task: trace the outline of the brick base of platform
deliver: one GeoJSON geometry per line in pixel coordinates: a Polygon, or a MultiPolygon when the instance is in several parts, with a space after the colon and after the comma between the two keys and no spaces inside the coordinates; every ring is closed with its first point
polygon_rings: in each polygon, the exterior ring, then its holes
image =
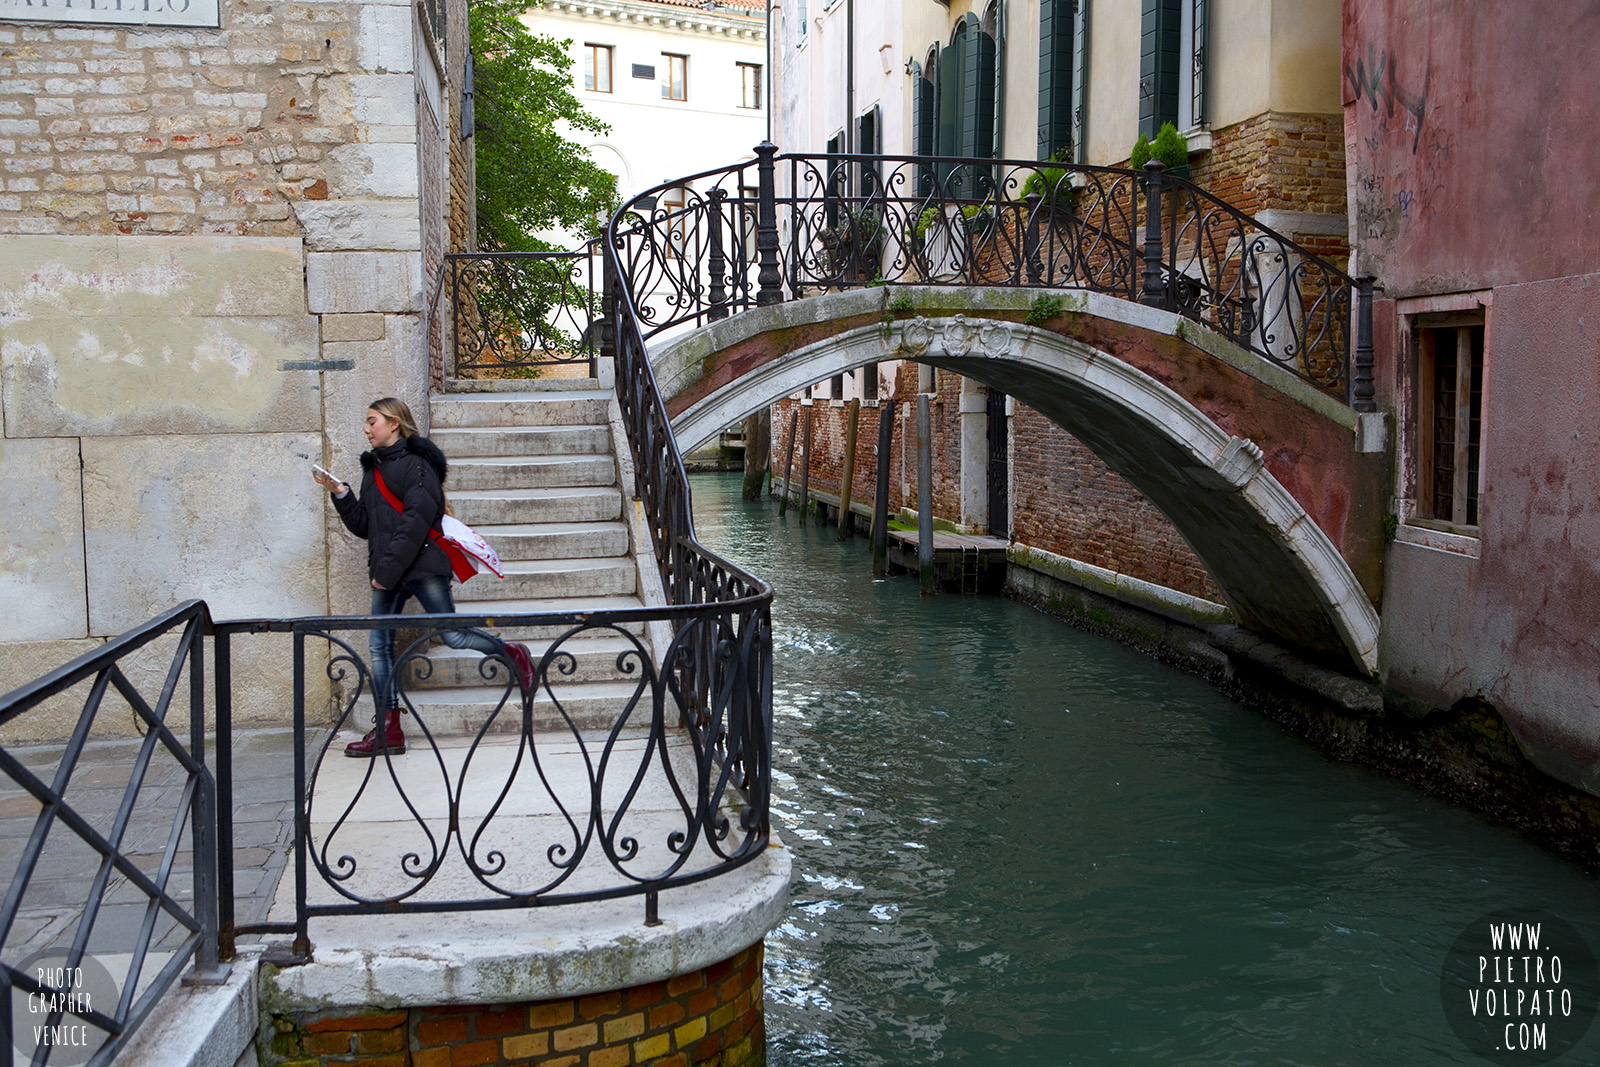
{"type": "Polygon", "coordinates": [[[670,980],[576,998],[497,1005],[421,1007],[389,1011],[276,1014],[266,1021],[259,1053],[263,1067],[600,1067],[659,1065],[663,1067],[763,1067],[765,1060],[762,984],[763,945],[759,943],[727,959],[670,980]]]}

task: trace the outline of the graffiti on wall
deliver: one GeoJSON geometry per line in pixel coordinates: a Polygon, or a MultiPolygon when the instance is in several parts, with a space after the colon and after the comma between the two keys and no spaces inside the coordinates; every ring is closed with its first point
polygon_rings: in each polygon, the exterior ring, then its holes
{"type": "Polygon", "coordinates": [[[1357,166],[1356,205],[1365,237],[1397,239],[1415,226],[1436,220],[1443,209],[1451,162],[1456,149],[1455,138],[1436,121],[1429,123],[1428,98],[1432,69],[1424,66],[1419,89],[1415,77],[1402,77],[1398,70],[1399,60],[1396,53],[1367,44],[1365,54],[1343,68],[1357,105],[1366,103],[1377,124],[1361,138],[1363,152],[1357,166]],[[1383,151],[1391,131],[1402,130],[1409,135],[1412,165],[1406,166],[1383,151]]]}
{"type": "Polygon", "coordinates": [[[1424,71],[1420,91],[1408,90],[1397,78],[1395,69],[1397,65],[1395,56],[1368,43],[1365,58],[1357,57],[1353,68],[1347,64],[1343,72],[1351,85],[1358,102],[1365,98],[1376,115],[1381,102],[1383,109],[1382,124],[1399,116],[1403,117],[1406,130],[1412,133],[1412,152],[1417,152],[1425,122],[1431,69],[1424,71]]]}

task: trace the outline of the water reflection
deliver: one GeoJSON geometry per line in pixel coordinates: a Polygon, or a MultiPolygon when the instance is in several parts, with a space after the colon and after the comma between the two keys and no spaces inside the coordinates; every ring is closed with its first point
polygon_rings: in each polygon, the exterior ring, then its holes
{"type": "MultiPolygon", "coordinates": [[[[699,538],[776,584],[776,817],[797,862],[791,910],[767,941],[768,1060],[772,1065],[983,1064],[1482,1064],[1451,1032],[1440,1004],[1443,955],[1468,923],[1500,907],[1549,909],[1600,945],[1594,885],[1574,869],[1506,832],[1361,769],[1329,763],[1303,743],[1192,678],[1001,598],[918,597],[914,580],[872,581],[867,546],[738,499],[738,476],[695,477],[699,538]]],[[[1585,1046],[1561,1062],[1600,1062],[1593,1029],[1585,1046]]]]}

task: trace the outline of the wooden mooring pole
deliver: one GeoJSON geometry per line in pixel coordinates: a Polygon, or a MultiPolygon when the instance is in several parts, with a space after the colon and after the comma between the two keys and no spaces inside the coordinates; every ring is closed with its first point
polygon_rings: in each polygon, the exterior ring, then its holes
{"type": "Polygon", "coordinates": [[[807,524],[808,520],[807,514],[809,502],[809,465],[811,454],[813,427],[812,406],[804,406],[805,418],[802,443],[800,496],[798,505],[801,526],[807,524]]]}
{"type": "Polygon", "coordinates": [[[876,464],[876,477],[871,536],[874,576],[884,576],[888,573],[887,550],[887,518],[889,492],[890,458],[896,401],[891,399],[883,402],[879,409],[879,429],[876,464]]]}
{"type": "Polygon", "coordinates": [[[782,492],[780,497],[779,514],[784,515],[787,511],[792,484],[793,462],[800,409],[798,402],[791,413],[786,444],[786,456],[782,492]]]}
{"type": "Polygon", "coordinates": [[[917,395],[918,499],[918,559],[919,581],[922,595],[932,595],[936,590],[933,538],[932,459],[930,394],[924,392],[917,395]]]}
{"type": "Polygon", "coordinates": [[[845,437],[845,448],[843,460],[843,476],[838,524],[838,535],[841,540],[850,536],[851,524],[851,508],[854,475],[855,471],[855,455],[861,402],[858,398],[848,401],[845,437]]]}

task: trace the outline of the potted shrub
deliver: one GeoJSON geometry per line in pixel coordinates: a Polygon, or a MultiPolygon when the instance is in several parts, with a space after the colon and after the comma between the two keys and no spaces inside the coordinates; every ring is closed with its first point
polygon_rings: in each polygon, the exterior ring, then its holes
{"type": "Polygon", "coordinates": [[[1153,142],[1141,133],[1130,154],[1130,167],[1140,170],[1151,157],[1160,160],[1167,172],[1179,177],[1188,178],[1190,174],[1186,139],[1178,132],[1171,122],[1163,124],[1153,142]]]}
{"type": "MultiPolygon", "coordinates": [[[[1070,213],[1073,209],[1076,192],[1070,181],[1067,167],[1040,166],[1025,182],[1022,189],[1023,197],[1039,196],[1042,203],[1054,213],[1060,211],[1070,213]]],[[[1059,149],[1051,153],[1048,162],[1066,163],[1070,150],[1059,149]]]]}

